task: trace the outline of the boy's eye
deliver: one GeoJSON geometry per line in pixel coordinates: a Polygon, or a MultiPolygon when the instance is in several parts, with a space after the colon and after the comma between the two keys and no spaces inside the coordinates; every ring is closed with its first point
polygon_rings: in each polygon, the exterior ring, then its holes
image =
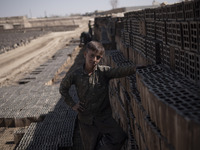
{"type": "Polygon", "coordinates": [[[101,56],[90,55],[90,58],[95,58],[96,57],[98,61],[101,57],[101,56]]]}
{"type": "Polygon", "coordinates": [[[96,56],[97,58],[98,61],[101,57],[102,56],[96,56]]]}

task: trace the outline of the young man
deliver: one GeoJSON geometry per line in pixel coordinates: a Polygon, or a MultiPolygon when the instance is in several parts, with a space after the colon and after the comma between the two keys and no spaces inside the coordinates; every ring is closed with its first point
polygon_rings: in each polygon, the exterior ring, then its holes
{"type": "Polygon", "coordinates": [[[78,69],[72,73],[64,77],[61,83],[60,88],[60,94],[64,97],[67,104],[72,107],[72,109],[78,112],[78,116],[80,131],[81,136],[83,144],[85,150],[97,150],[95,149],[104,150],[120,150],[127,136],[122,129],[112,117],[112,112],[109,100],[109,81],[110,79],[123,77],[135,73],[135,66],[123,67],[111,68],[108,66],[104,66],[98,65],[100,61],[104,54],[104,48],[100,42],[92,41],[87,44],[85,53],[84,54],[85,59],[85,63],[78,69]],[[80,101],[77,104],[73,101],[68,92],[68,91],[72,84],[75,84],[80,101]]]}

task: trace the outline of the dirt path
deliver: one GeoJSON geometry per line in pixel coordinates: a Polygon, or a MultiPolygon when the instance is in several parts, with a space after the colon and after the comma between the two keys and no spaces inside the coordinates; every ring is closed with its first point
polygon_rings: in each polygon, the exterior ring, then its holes
{"type": "Polygon", "coordinates": [[[24,46],[0,55],[0,87],[8,85],[13,84],[21,78],[26,74],[29,73],[41,64],[42,64],[53,56],[57,50],[64,48],[69,41],[73,38],[79,38],[80,35],[82,31],[87,31],[87,22],[83,23],[79,28],[74,31],[62,32],[53,32],[43,36],[31,41],[28,45],[24,46]]]}

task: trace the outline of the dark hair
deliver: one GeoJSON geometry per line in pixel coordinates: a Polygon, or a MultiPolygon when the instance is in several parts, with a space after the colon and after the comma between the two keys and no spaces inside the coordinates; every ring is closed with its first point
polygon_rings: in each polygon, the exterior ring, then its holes
{"type": "Polygon", "coordinates": [[[86,47],[86,51],[91,50],[96,52],[100,54],[100,55],[104,55],[105,51],[104,47],[103,46],[100,42],[94,41],[89,41],[91,42],[87,43],[86,47]]]}

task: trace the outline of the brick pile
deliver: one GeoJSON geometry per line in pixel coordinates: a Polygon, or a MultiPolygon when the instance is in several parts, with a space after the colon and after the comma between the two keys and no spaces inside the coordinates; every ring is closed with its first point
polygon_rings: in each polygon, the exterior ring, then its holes
{"type": "MultiPolygon", "coordinates": [[[[50,59],[45,63],[39,67],[34,71],[26,76],[25,78],[20,80],[18,85],[0,88],[1,103],[0,106],[0,127],[24,127],[28,128],[24,131],[17,131],[15,134],[15,141],[18,146],[16,149],[20,150],[25,149],[48,149],[69,148],[73,146],[73,137],[76,119],[76,113],[72,109],[68,107],[64,101],[60,96],[59,89],[59,84],[49,86],[45,84],[49,82],[53,78],[55,74],[61,66],[65,63],[67,59],[74,49],[74,48],[78,46],[78,43],[71,43],[68,47],[60,50],[50,59]]],[[[74,100],[78,101],[77,95],[74,87],[72,87],[70,93],[74,100]]]]}
{"type": "MultiPolygon", "coordinates": [[[[200,90],[199,77],[200,79],[199,68],[199,22],[199,1],[192,1],[188,2],[183,2],[172,5],[168,5],[154,9],[150,9],[128,12],[121,18],[107,17],[107,22],[115,22],[114,28],[116,49],[108,46],[106,57],[102,63],[113,67],[127,65],[143,65],[143,68],[137,69],[137,73],[128,77],[119,79],[115,79],[110,82],[110,98],[113,111],[113,115],[116,120],[122,127],[129,137],[124,148],[128,150],[134,149],[147,150],[198,150],[200,147],[198,140],[200,137],[200,90]]],[[[110,35],[109,28],[109,23],[103,24],[100,17],[95,20],[99,30],[103,26],[107,31],[108,38],[110,35]]],[[[97,33],[97,41],[102,37],[97,33]]],[[[109,39],[110,43],[114,42],[109,39]]]]}

